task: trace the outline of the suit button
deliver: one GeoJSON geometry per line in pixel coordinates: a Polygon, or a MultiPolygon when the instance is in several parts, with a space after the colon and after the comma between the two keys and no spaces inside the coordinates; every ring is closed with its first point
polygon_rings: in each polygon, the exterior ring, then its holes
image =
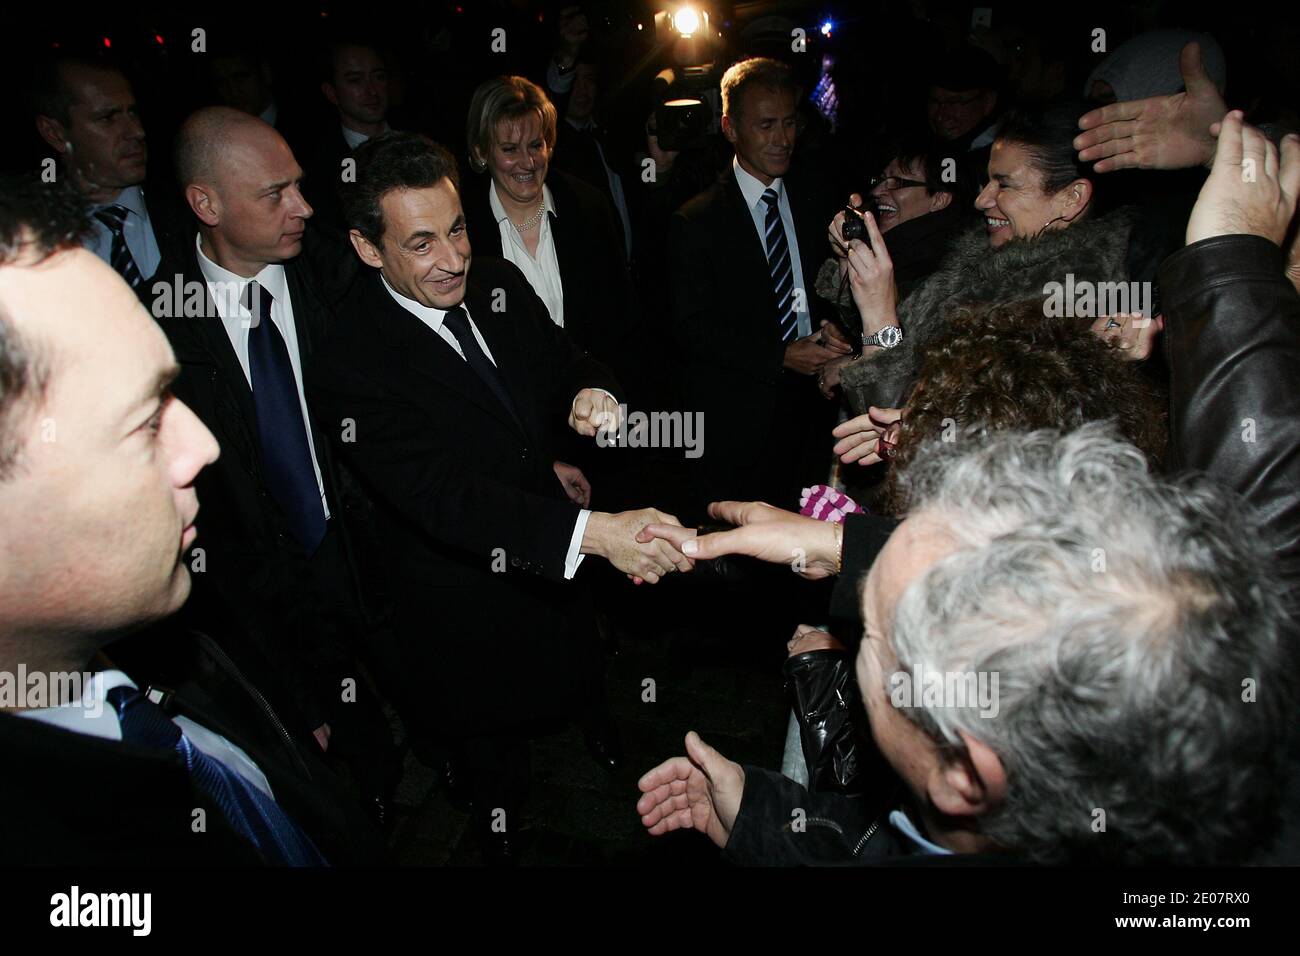
{"type": "Polygon", "coordinates": [[[530,451],[528,448],[524,448],[521,453],[521,460],[526,460],[530,455],[530,451]]]}

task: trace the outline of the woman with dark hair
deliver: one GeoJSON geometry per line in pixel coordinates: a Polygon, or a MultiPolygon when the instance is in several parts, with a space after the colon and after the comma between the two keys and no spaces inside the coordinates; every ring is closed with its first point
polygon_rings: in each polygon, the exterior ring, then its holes
{"type": "MultiPolygon", "coordinates": [[[[1112,311],[1101,311],[1101,291],[1138,291],[1136,303],[1126,294],[1124,312],[1143,310],[1148,317],[1155,311],[1149,286],[1129,286],[1153,277],[1162,250],[1153,248],[1141,218],[1131,208],[1100,214],[1093,173],[1078,163],[1072,142],[1082,108],[1071,104],[1008,115],[994,143],[988,166],[989,180],[974,204],[986,216],[983,223],[960,237],[942,267],[900,302],[890,253],[873,216],[866,216],[869,243],[856,240],[847,244],[849,280],[863,330],[863,356],[842,370],[841,381],[852,411],[861,416],[870,406],[897,407],[904,403],[925,345],[949,328],[954,307],[963,304],[1007,305],[1030,300],[1043,312],[1075,317],[1059,319],[1086,327],[1112,311]],[[1084,309],[1058,301],[1065,288],[1093,291],[1084,309]]],[[[843,242],[837,221],[831,231],[843,242]]]]}

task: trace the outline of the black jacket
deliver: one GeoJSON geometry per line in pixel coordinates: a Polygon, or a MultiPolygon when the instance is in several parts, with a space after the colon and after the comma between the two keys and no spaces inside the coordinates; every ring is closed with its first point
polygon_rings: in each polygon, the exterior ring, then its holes
{"type": "Polygon", "coordinates": [[[340,326],[315,357],[310,381],[322,425],[367,487],[378,506],[378,536],[389,563],[388,572],[407,669],[440,690],[433,698],[445,730],[467,733],[562,705],[578,659],[587,660],[589,634],[575,582],[564,580],[564,561],[580,509],[567,500],[552,467],[556,435],[565,429],[573,398],[584,386],[620,393],[614,378],[557,327],[518,269],[504,260],[474,256],[464,305],[487,343],[521,420],[517,420],[446,341],[392,299],[376,271],[364,279],[340,308],[340,326]],[[343,421],[354,423],[354,437],[344,438],[343,421]],[[504,301],[505,311],[493,311],[494,301],[504,301]]]}
{"type": "MultiPolygon", "coordinates": [[[[231,828],[217,807],[192,782],[180,755],[69,731],[26,718],[0,714],[0,750],[7,768],[5,785],[0,788],[0,862],[9,865],[89,865],[181,867],[213,865],[257,865],[266,861],[231,828]],[[196,833],[194,810],[205,809],[205,829],[196,833]]],[[[171,709],[218,733],[246,751],[267,777],[277,802],[311,838],[330,864],[383,863],[387,855],[383,840],[337,779],[311,749],[297,744],[272,708],[256,693],[220,649],[202,637],[162,625],[107,649],[114,665],[126,671],[141,689],[153,684],[176,692],[171,709]]]]}
{"type": "MultiPolygon", "coordinates": [[[[553,167],[545,180],[553,196],[557,212],[548,212],[562,285],[564,309],[564,331],[572,341],[621,376],[634,357],[629,354],[629,337],[639,318],[623,246],[622,227],[611,204],[595,187],[553,167]]],[[[476,256],[502,257],[500,229],[491,209],[487,176],[470,178],[462,184],[461,198],[472,248],[476,256]]]]}
{"type": "MultiPolygon", "coordinates": [[[[194,575],[194,593],[182,613],[189,624],[213,636],[249,671],[253,682],[279,700],[288,720],[308,731],[326,721],[319,683],[350,659],[349,643],[365,618],[354,566],[350,563],[323,586],[308,570],[308,556],[294,539],[286,517],[264,484],[253,395],[230,340],[209,296],[192,240],[182,257],[164,262],[154,283],[141,285],[141,297],[168,337],[182,371],[172,389],[212,431],[222,449],[218,461],[201,472],[195,482],[200,502],[196,547],[202,549],[205,569],[194,575]],[[202,316],[171,315],[176,304],[172,291],[177,275],[185,289],[202,289],[202,316]]],[[[284,265],[305,381],[310,358],[333,320],[328,291],[340,274],[331,266],[325,279],[319,261],[336,253],[304,252],[284,265]]],[[[311,415],[312,437],[330,511],[329,532],[345,555],[350,555],[338,474],[330,442],[317,416],[311,415]]]]}

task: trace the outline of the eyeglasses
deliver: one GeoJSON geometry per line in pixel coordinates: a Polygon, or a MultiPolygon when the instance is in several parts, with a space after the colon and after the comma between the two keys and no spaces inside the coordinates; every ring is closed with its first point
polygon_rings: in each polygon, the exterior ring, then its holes
{"type": "Polygon", "coordinates": [[[888,191],[906,188],[926,187],[926,182],[894,176],[875,176],[870,181],[868,186],[869,190],[874,190],[879,186],[883,184],[888,191]]]}

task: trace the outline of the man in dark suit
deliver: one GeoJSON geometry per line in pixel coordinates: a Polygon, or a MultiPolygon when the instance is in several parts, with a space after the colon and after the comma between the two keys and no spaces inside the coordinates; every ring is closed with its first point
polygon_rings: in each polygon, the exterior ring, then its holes
{"type": "Polygon", "coordinates": [[[785,507],[797,506],[800,488],[824,478],[829,464],[833,407],[819,395],[815,378],[827,361],[849,353],[850,347],[834,327],[808,311],[821,306],[811,288],[834,206],[821,200],[815,188],[786,180],[795,141],[796,97],[789,69],[776,61],[756,58],[733,65],[723,77],[723,133],[736,150],[733,165],[714,186],[686,204],[672,218],[669,240],[673,332],[685,354],[684,393],[686,410],[704,412],[710,438],[698,474],[698,504],[720,499],[767,500],[785,507]]]}
{"type": "Polygon", "coordinates": [[[268,704],[211,644],[171,631],[157,647],[169,660],[136,655],[140,668],[118,661],[87,670],[98,650],[123,633],[171,614],[185,602],[193,580],[185,557],[195,540],[196,476],[219,455],[213,436],[169,388],[179,370],[166,339],[119,276],[76,242],[84,221],[79,197],[47,184],[9,182],[0,188],[0,409],[0,545],[0,747],[6,785],[0,788],[0,861],[6,863],[171,865],[382,861],[383,841],[320,761],[292,741],[268,704]],[[171,665],[195,652],[222,678],[201,693],[177,679],[195,671],[171,665]],[[166,663],[167,683],[156,682],[156,665],[166,663]]]}
{"type": "Polygon", "coordinates": [[[341,38],[329,44],[321,60],[321,92],[330,107],[329,120],[310,140],[294,146],[305,153],[304,166],[308,174],[309,198],[318,211],[323,225],[331,229],[341,229],[344,225],[337,198],[337,190],[343,174],[342,163],[365,141],[388,130],[389,92],[387,65],[381,53],[374,45],[359,39],[341,38]]]}
{"type": "Polygon", "coordinates": [[[186,615],[196,627],[214,636],[291,717],[295,732],[313,735],[321,748],[349,762],[365,799],[379,817],[397,770],[391,735],[355,661],[369,627],[345,522],[339,477],[328,440],[306,406],[302,368],[330,322],[329,292],[304,247],[307,220],[313,214],[297,187],[302,173],[283,138],[263,120],[223,106],[199,110],[183,123],[177,142],[177,167],[200,232],[184,255],[166,263],[144,299],[170,340],[182,370],[175,389],[216,436],[227,453],[197,481],[206,505],[199,529],[203,537],[202,570],[186,615]]]}
{"type": "Polygon", "coordinates": [[[615,514],[588,511],[567,499],[553,470],[555,433],[562,422],[586,437],[617,424],[616,384],[606,369],[577,348],[554,322],[515,266],[489,256],[472,261],[454,160],[445,149],[415,134],[393,133],[358,149],[358,177],[342,193],[353,248],[370,272],[340,306],[340,324],[315,357],[310,378],[319,418],[371,491],[379,507],[406,671],[430,692],[416,713],[403,715],[446,739],[464,762],[488,859],[508,863],[513,857],[512,835],[527,776],[526,732],[541,718],[575,718],[585,726],[592,751],[610,770],[616,766],[589,601],[574,577],[585,554],[599,554],[629,576],[654,583],[662,575],[691,566],[674,548],[642,548],[633,537],[659,513],[653,509],[615,514]]]}
{"type": "Polygon", "coordinates": [[[58,156],[62,168],[55,174],[66,177],[82,198],[92,223],[83,243],[117,270],[134,289],[151,278],[164,257],[182,248],[192,231],[166,177],[155,174],[146,180],[149,153],[133,90],[127,78],[109,59],[60,54],[48,60],[37,73],[33,99],[36,128],[43,140],[58,156]]]}

